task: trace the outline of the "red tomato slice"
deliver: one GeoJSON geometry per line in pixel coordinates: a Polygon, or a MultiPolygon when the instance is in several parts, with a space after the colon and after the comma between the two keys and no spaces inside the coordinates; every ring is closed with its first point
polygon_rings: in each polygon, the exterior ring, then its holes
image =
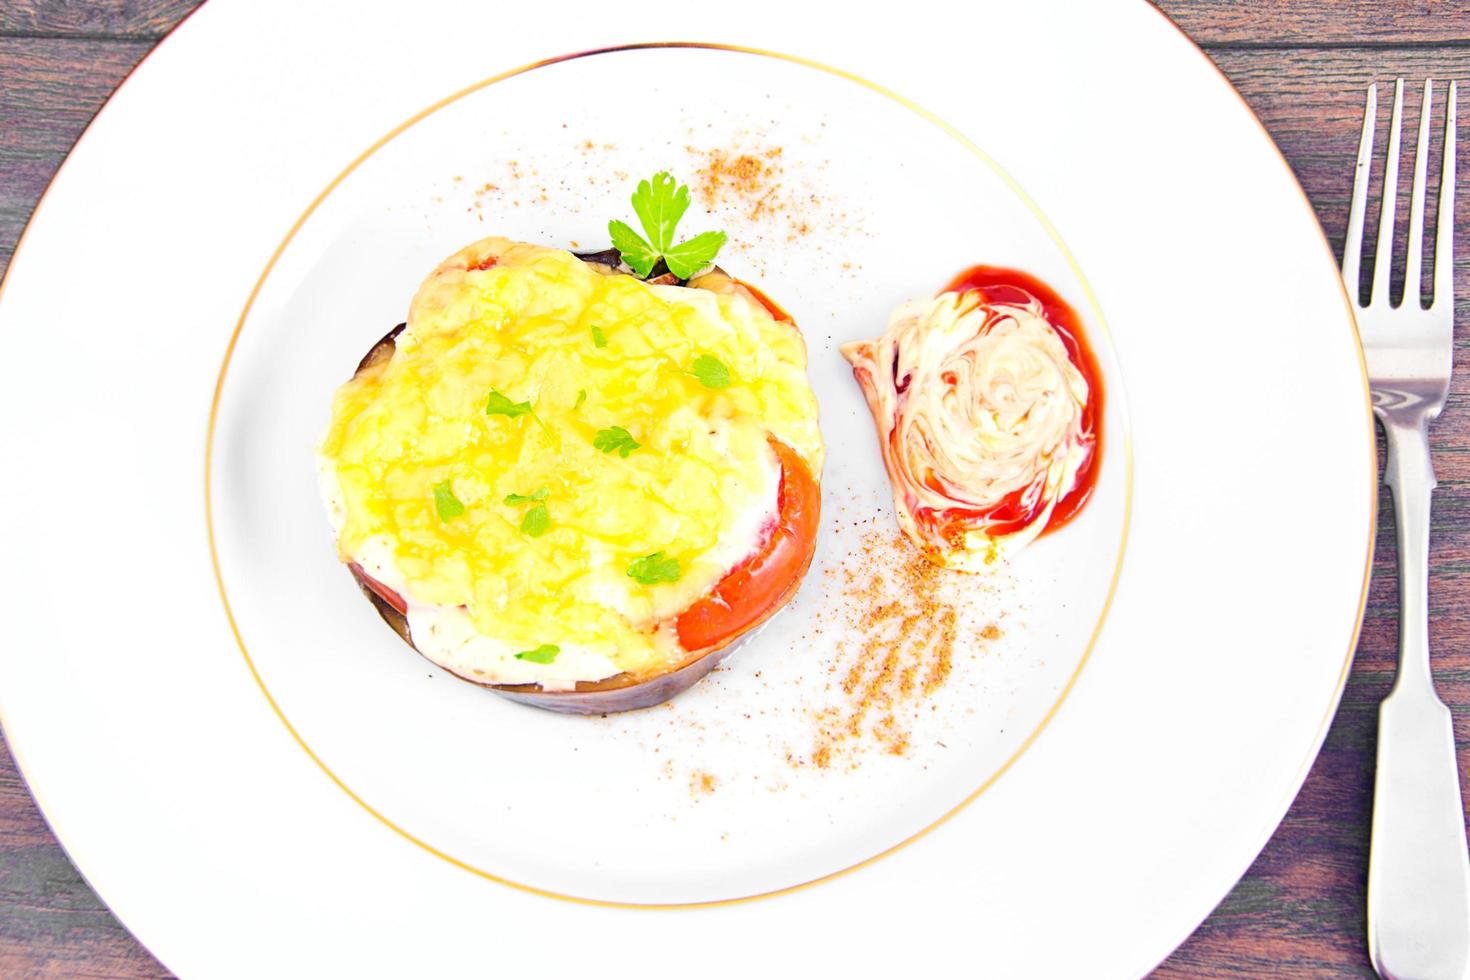
{"type": "Polygon", "coordinates": [[[820,491],[806,462],[790,447],[771,439],[770,444],[777,455],[782,470],[776,523],[764,543],[716,584],[709,594],[698,600],[675,620],[681,644],[686,650],[695,651],[719,646],[773,614],[795,590],[811,560],[815,546],[820,512],[820,491]]]}
{"type": "Polygon", "coordinates": [[[796,325],[788,312],[757,287],[748,282],[731,277],[732,282],[749,292],[771,315],[776,322],[786,322],[796,325]]]}
{"type": "Polygon", "coordinates": [[[351,562],[350,566],[357,576],[377,595],[402,615],[407,615],[407,605],[402,596],[390,588],[367,574],[357,562],[351,562]]]}

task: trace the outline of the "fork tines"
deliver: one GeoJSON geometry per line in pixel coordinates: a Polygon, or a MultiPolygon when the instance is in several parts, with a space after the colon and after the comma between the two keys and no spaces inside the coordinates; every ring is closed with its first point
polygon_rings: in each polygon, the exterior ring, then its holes
{"type": "MultiPolygon", "coordinates": [[[[1386,157],[1382,200],[1369,307],[1388,307],[1396,206],[1404,82],[1400,79],[1395,82],[1391,126],[1386,157]]],[[[1449,81],[1445,113],[1445,129],[1438,208],[1434,279],[1430,308],[1443,301],[1449,303],[1452,296],[1452,248],[1457,84],[1449,81]]],[[[1377,109],[1377,84],[1369,85],[1341,268],[1355,306],[1360,298],[1360,263],[1377,109]]],[[[1415,156],[1403,305],[1411,299],[1420,307],[1425,196],[1433,81],[1425,80],[1415,156]]]]}

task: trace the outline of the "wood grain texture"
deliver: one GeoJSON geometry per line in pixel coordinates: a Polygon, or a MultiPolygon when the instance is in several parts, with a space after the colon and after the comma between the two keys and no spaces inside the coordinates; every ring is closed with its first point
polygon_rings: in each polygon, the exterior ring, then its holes
{"type": "Polygon", "coordinates": [[[0,977],[149,977],[169,975],[122,927],[82,879],[55,841],[14,767],[8,749],[0,753],[0,977]]]}
{"type": "Polygon", "coordinates": [[[1156,4],[1202,46],[1330,46],[1439,45],[1470,41],[1470,6],[1459,0],[1155,0],[1156,4]]]}
{"type": "MultiPolygon", "coordinates": [[[[1384,495],[1372,587],[1354,670],[1322,754],[1282,826],[1252,868],[1205,924],[1157,970],[1157,977],[1372,976],[1366,956],[1365,889],[1377,704],[1392,681],[1396,639],[1395,560],[1391,510],[1384,495]]],[[[1262,119],[1299,177],[1336,249],[1341,247],[1364,89],[1369,80],[1470,77],[1470,4],[1433,0],[1239,0],[1162,0],[1160,5],[1203,43],[1262,119]]],[[[93,5],[42,0],[0,1],[0,275],[28,214],[65,152],[113,87],[193,0],[115,0],[93,5]]],[[[110,914],[72,868],[37,812],[7,753],[0,749],[0,976],[152,977],[167,974],[110,914]]],[[[1458,352],[1450,403],[1432,434],[1438,475],[1432,538],[1432,636],[1440,694],[1453,710],[1462,771],[1470,772],[1470,332],[1470,198],[1462,178],[1457,238],[1458,352]]],[[[1417,117],[1417,96],[1406,113],[1409,126],[1417,117]]]]}
{"type": "Polygon", "coordinates": [[[0,38],[0,179],[0,276],[4,275],[16,242],[37,201],[73,143],[110,94],[152,46],[148,41],[102,43],[74,40],[0,38]]]}
{"type": "Polygon", "coordinates": [[[0,36],[115,38],[157,40],[203,1],[201,0],[5,0],[0,6],[0,36]]]}

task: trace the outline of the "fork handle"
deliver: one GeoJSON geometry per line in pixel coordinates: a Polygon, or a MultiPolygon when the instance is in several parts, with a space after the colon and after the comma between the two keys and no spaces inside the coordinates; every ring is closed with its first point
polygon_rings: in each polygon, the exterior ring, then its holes
{"type": "Polygon", "coordinates": [[[1423,416],[1402,421],[1381,413],[1388,449],[1386,481],[1392,490],[1397,527],[1400,604],[1400,656],[1395,685],[1380,707],[1368,891],[1369,945],[1374,967],[1382,977],[1400,980],[1461,980],[1470,975],[1470,866],[1450,712],[1435,694],[1430,666],[1428,636],[1428,557],[1430,498],[1435,484],[1423,416]]]}

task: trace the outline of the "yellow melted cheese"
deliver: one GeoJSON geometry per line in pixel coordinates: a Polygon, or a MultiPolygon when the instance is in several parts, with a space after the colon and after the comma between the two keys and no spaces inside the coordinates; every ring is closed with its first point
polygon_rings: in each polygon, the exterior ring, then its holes
{"type": "Polygon", "coordinates": [[[819,475],[822,453],[815,400],[805,375],[806,347],[794,325],[780,322],[718,272],[688,287],[654,286],[584,263],[567,252],[489,238],[447,259],[420,287],[393,356],[365,370],[338,390],[320,457],[344,561],[387,544],[406,599],[420,606],[465,607],[476,631],[517,647],[567,642],[609,657],[622,671],[654,672],[680,653],[659,623],[689,607],[750,550],[732,555],[728,532],[756,509],[773,507],[771,435],[794,448],[819,475]],[[683,575],[673,584],[642,585],[626,573],[632,561],[659,551],[679,561],[683,575]],[[519,531],[526,504],[506,504],[505,497],[546,488],[550,526],[540,538],[519,531]],[[718,357],[734,380],[727,389],[707,389],[690,370],[702,353],[718,357]],[[626,458],[593,447],[599,429],[624,427],[641,446],[626,458]],[[486,415],[490,391],[534,405],[534,416],[486,415]],[[465,513],[445,521],[436,512],[433,487],[448,480],[465,513]],[[607,338],[604,349],[594,345],[593,326],[607,338]]]}

